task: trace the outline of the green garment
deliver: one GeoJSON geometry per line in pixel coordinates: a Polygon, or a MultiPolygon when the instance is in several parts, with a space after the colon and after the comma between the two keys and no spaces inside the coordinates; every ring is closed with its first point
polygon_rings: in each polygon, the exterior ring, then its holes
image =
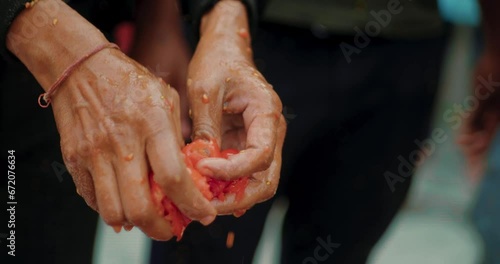
{"type": "Polygon", "coordinates": [[[279,23],[292,26],[326,31],[334,34],[355,35],[359,30],[373,37],[377,36],[389,38],[418,38],[435,36],[440,34],[444,26],[438,10],[437,0],[268,0],[268,4],[264,10],[262,19],[265,21],[279,23]]]}

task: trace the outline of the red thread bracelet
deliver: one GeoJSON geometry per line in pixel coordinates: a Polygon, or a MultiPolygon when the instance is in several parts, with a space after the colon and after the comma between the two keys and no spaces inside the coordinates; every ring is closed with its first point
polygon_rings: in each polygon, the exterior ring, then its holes
{"type": "Polygon", "coordinates": [[[75,62],[67,68],[57,80],[50,88],[47,92],[41,94],[38,98],[38,102],[39,106],[43,108],[47,108],[50,104],[52,95],[56,92],[57,89],[66,78],[71,74],[74,69],[87,59],[93,55],[106,48],[112,48],[119,49],[118,45],[111,43],[107,43],[99,46],[75,62]],[[44,105],[41,101],[42,98],[46,103],[44,105]]]}

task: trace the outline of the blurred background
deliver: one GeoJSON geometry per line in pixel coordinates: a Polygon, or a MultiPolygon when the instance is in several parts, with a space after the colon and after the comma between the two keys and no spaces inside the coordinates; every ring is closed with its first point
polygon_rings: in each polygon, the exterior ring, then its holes
{"type": "MultiPolygon", "coordinates": [[[[480,180],[473,180],[468,174],[464,158],[455,141],[458,131],[451,128],[442,118],[444,112],[463,100],[470,93],[474,67],[481,48],[480,15],[478,4],[475,0],[440,0],[439,4],[442,17],[453,25],[440,82],[440,95],[435,109],[433,127],[443,129],[449,137],[444,143],[437,146],[436,151],[425,160],[419,167],[406,202],[384,236],[370,256],[369,264],[431,263],[442,264],[493,264],[500,263],[499,219],[495,218],[500,212],[494,210],[500,201],[500,193],[495,191],[495,187],[500,185],[500,133],[498,133],[494,146],[489,155],[486,172],[480,180]]],[[[115,234],[112,229],[99,222],[94,253],[94,264],[123,263],[148,263],[151,241],[137,230],[127,233],[115,234]]],[[[276,201],[267,218],[265,230],[253,263],[279,263],[279,245],[277,239],[280,235],[282,220],[287,207],[287,201],[282,199],[276,201]]]]}

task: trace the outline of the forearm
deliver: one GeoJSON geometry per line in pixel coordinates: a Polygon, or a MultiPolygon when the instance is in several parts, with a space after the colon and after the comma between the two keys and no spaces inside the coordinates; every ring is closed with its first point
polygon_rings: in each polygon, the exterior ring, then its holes
{"type": "Polygon", "coordinates": [[[201,20],[200,29],[200,41],[197,49],[223,49],[226,55],[242,57],[247,60],[251,60],[251,41],[247,11],[244,5],[239,1],[229,1],[221,1],[216,4],[213,9],[206,13],[201,20]]]}
{"type": "Polygon", "coordinates": [[[108,42],[102,33],[62,1],[56,0],[40,0],[33,6],[24,10],[16,17],[11,26],[7,35],[7,47],[15,56],[19,58],[35,77],[45,91],[52,85],[66,68],[74,62],[79,59],[98,45],[108,42]]]}
{"type": "Polygon", "coordinates": [[[480,0],[481,7],[483,20],[483,30],[485,37],[485,48],[489,53],[497,58],[500,58],[500,18],[499,14],[500,10],[500,1],[496,0],[480,0]]]}

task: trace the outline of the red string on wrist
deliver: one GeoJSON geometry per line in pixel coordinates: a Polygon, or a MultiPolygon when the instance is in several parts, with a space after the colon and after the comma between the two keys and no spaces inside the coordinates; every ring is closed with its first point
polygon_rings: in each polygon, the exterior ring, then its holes
{"type": "Polygon", "coordinates": [[[38,98],[38,103],[40,107],[45,108],[49,106],[51,102],[51,98],[61,84],[61,83],[65,81],[67,77],[71,74],[73,70],[77,67],[83,62],[90,57],[106,48],[110,48],[119,49],[118,45],[111,43],[106,43],[99,46],[69,66],[56,81],[50,88],[47,92],[41,94],[38,98]],[[45,104],[41,102],[42,98],[45,102],[45,104]]]}

